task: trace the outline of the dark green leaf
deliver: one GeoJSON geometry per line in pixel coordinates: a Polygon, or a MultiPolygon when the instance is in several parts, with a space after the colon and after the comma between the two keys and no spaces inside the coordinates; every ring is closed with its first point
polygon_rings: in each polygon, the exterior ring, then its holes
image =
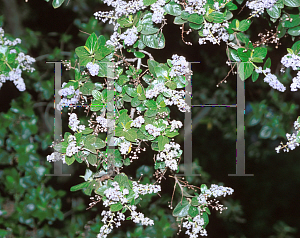
{"type": "Polygon", "coordinates": [[[190,205],[186,198],[184,197],[181,204],[180,201],[176,206],[174,210],[173,211],[173,216],[178,217],[186,217],[184,216],[188,215],[188,210],[189,212],[190,205]]]}

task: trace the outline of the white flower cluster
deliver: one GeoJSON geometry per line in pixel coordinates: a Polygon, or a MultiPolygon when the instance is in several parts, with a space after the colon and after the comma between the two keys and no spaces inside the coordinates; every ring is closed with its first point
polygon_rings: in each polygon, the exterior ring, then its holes
{"type": "Polygon", "coordinates": [[[199,216],[201,215],[197,215],[197,216],[193,218],[193,222],[187,221],[183,222],[183,224],[182,226],[188,230],[184,233],[188,235],[189,235],[190,238],[197,238],[198,236],[199,231],[200,233],[200,235],[203,236],[207,236],[207,232],[206,229],[203,228],[204,223],[204,219],[199,216]]]}
{"type": "Polygon", "coordinates": [[[281,60],[281,62],[286,68],[291,67],[292,67],[293,70],[297,70],[298,69],[299,71],[300,65],[300,56],[293,54],[289,53],[285,55],[284,55],[281,60]]]}
{"type": "MultiPolygon", "coordinates": [[[[30,56],[28,55],[26,55],[22,52],[20,52],[17,57],[16,59],[19,63],[19,64],[25,72],[25,69],[28,73],[30,70],[31,74],[35,69],[32,67],[31,66],[32,63],[36,62],[36,60],[30,56]]],[[[14,49],[13,49],[14,51],[16,50],[14,49]]]]}
{"type": "MultiPolygon", "coordinates": [[[[134,0],[130,1],[116,0],[104,0],[103,3],[113,7],[114,8],[114,12],[113,14],[116,19],[120,18],[121,16],[125,15],[127,16],[131,14],[135,14],[138,11],[146,8],[143,3],[143,0],[139,0],[135,1],[134,0]]],[[[98,12],[93,15],[97,16],[101,16],[101,11],[98,12]]]]}
{"type": "Polygon", "coordinates": [[[122,46],[119,42],[120,38],[120,34],[118,32],[114,32],[110,37],[110,40],[106,41],[106,46],[111,46],[115,47],[115,50],[117,50],[121,48],[122,48],[122,46]]]}
{"type": "Polygon", "coordinates": [[[156,127],[155,126],[151,124],[147,124],[145,127],[145,128],[149,134],[154,136],[155,137],[159,136],[160,134],[161,129],[156,127]]]}
{"type": "Polygon", "coordinates": [[[66,154],[69,158],[70,157],[75,154],[78,153],[78,149],[81,147],[77,146],[76,145],[76,137],[72,135],[71,134],[68,138],[68,146],[66,150],[66,154]]]}
{"type": "Polygon", "coordinates": [[[216,197],[221,196],[231,195],[234,191],[235,190],[229,187],[225,187],[216,185],[217,184],[212,184],[210,189],[207,189],[197,197],[199,203],[204,205],[207,204],[207,197],[211,197],[212,196],[216,197]]]}
{"type": "Polygon", "coordinates": [[[163,8],[163,7],[166,3],[166,1],[164,0],[158,0],[158,1],[151,5],[151,10],[153,11],[152,20],[155,23],[161,23],[164,18],[164,14],[165,12],[163,8]]]}
{"type": "Polygon", "coordinates": [[[9,46],[16,46],[16,45],[21,43],[21,39],[19,38],[17,38],[13,41],[11,41],[5,37],[4,36],[5,33],[3,28],[1,26],[0,28],[0,45],[9,46]]]}
{"type": "MultiPolygon", "coordinates": [[[[21,76],[22,71],[33,72],[35,69],[30,65],[36,61],[36,60],[28,55],[26,55],[22,52],[20,52],[17,57],[16,60],[17,60],[19,64],[17,67],[12,69],[10,66],[11,72],[7,73],[0,74],[0,89],[5,81],[13,81],[13,82],[19,91],[25,91],[26,87],[24,81],[24,80],[21,76]]],[[[11,41],[4,36],[4,31],[2,27],[0,27],[0,53],[4,54],[5,55],[10,46],[16,46],[16,45],[21,43],[21,39],[17,38],[13,41],[11,41]]],[[[16,49],[10,49],[9,54],[17,53],[16,49]]]]}
{"type": "Polygon", "coordinates": [[[141,126],[145,121],[143,117],[142,116],[138,116],[140,117],[135,118],[131,124],[131,126],[135,127],[140,128],[141,126]]]}
{"type": "Polygon", "coordinates": [[[73,95],[75,92],[74,86],[70,86],[66,88],[63,87],[68,83],[66,83],[64,82],[62,85],[63,88],[62,89],[58,91],[58,94],[61,96],[67,97],[69,95],[73,95]]]}
{"type": "Polygon", "coordinates": [[[167,89],[164,85],[164,83],[157,83],[157,80],[154,80],[153,83],[154,86],[153,89],[151,89],[147,88],[146,91],[146,95],[145,93],[146,98],[152,99],[153,97],[157,97],[160,93],[165,92],[170,92],[171,94],[171,89],[167,89]]]}
{"type": "Polygon", "coordinates": [[[258,17],[261,15],[259,14],[263,14],[265,9],[271,9],[278,0],[249,0],[246,2],[246,6],[250,9],[252,10],[251,15],[258,17]]]}
{"type": "Polygon", "coordinates": [[[104,193],[107,199],[103,203],[104,206],[106,207],[110,205],[115,204],[120,201],[123,204],[128,203],[128,200],[124,196],[128,194],[128,189],[124,189],[121,193],[121,190],[119,184],[116,182],[112,182],[112,184],[114,187],[115,188],[111,188],[111,187],[105,190],[104,193]]]}
{"type": "Polygon", "coordinates": [[[120,227],[121,226],[121,222],[119,221],[123,221],[125,220],[125,216],[123,213],[117,212],[117,216],[115,218],[115,213],[108,211],[103,210],[101,214],[101,216],[104,216],[102,220],[102,222],[105,224],[100,228],[100,232],[97,236],[97,238],[106,238],[109,233],[111,233],[114,227],[113,224],[115,224],[116,228],[120,227]],[[108,220],[109,219],[111,220],[108,220]]]}
{"type": "MultiPolygon", "coordinates": [[[[288,140],[287,144],[284,147],[282,144],[275,148],[276,152],[279,153],[279,152],[282,148],[284,152],[289,152],[289,150],[294,150],[298,145],[299,147],[299,142],[298,144],[296,140],[297,138],[297,137],[295,133],[292,134],[292,135],[288,133],[286,133],[286,136],[288,140]]],[[[299,129],[299,125],[298,123],[298,127],[299,129]]]]}
{"type": "Polygon", "coordinates": [[[150,225],[154,225],[154,221],[153,220],[149,218],[144,216],[144,214],[139,212],[139,213],[134,210],[136,210],[136,206],[132,206],[130,207],[132,211],[131,214],[131,220],[135,223],[141,223],[142,225],[146,225],[146,226],[150,225]]]}
{"type": "Polygon", "coordinates": [[[62,160],[64,165],[65,163],[66,165],[65,156],[65,155],[55,151],[56,152],[50,153],[52,154],[47,156],[47,161],[50,162],[56,162],[62,160]]]}
{"type": "Polygon", "coordinates": [[[178,121],[174,120],[172,121],[171,122],[171,129],[170,130],[171,132],[175,130],[176,129],[181,128],[183,125],[181,121],[178,121]]]}
{"type": "Polygon", "coordinates": [[[127,154],[129,150],[131,143],[126,141],[121,143],[120,144],[120,148],[119,149],[122,155],[123,154],[127,154]]]}
{"type": "MultiPolygon", "coordinates": [[[[135,223],[140,223],[143,225],[154,225],[154,221],[149,218],[144,216],[144,214],[136,211],[137,206],[133,205],[128,205],[128,200],[125,196],[129,194],[129,189],[125,188],[121,191],[119,184],[116,182],[112,182],[113,188],[109,188],[104,191],[105,197],[107,198],[103,203],[104,207],[120,202],[131,211],[131,220],[135,223]]],[[[117,227],[121,226],[120,221],[125,221],[125,216],[123,213],[117,212],[117,216],[115,218],[115,213],[108,211],[102,211],[101,215],[104,216],[102,222],[105,224],[101,227],[100,232],[97,236],[97,238],[105,238],[108,234],[112,232],[114,225],[117,227]]],[[[156,193],[162,190],[160,185],[151,185],[153,184],[147,185],[139,184],[135,181],[133,181],[133,190],[135,194],[135,199],[139,198],[139,194],[143,195],[147,194],[156,193]]],[[[103,183],[106,185],[107,181],[103,183]]]]}
{"type": "Polygon", "coordinates": [[[297,91],[300,87],[300,71],[298,71],[297,76],[293,78],[293,83],[289,86],[291,87],[291,91],[297,91]]]}
{"type": "Polygon", "coordinates": [[[173,104],[177,106],[180,111],[183,112],[190,111],[190,106],[188,106],[185,102],[185,98],[184,100],[185,95],[185,91],[183,90],[179,91],[173,90],[169,90],[171,93],[171,99],[165,99],[164,101],[166,105],[173,105],[173,104]]]}
{"type": "Polygon", "coordinates": [[[221,40],[225,42],[227,42],[229,38],[229,35],[226,29],[224,29],[229,27],[229,26],[228,22],[220,23],[210,23],[206,22],[204,23],[203,32],[203,37],[200,37],[199,40],[199,45],[206,44],[206,41],[208,41],[214,44],[219,44],[221,40]]]}
{"type": "Polygon", "coordinates": [[[104,131],[107,131],[107,119],[101,116],[97,116],[96,120],[104,129],[104,131]]]}
{"type": "Polygon", "coordinates": [[[18,69],[14,69],[8,73],[8,75],[6,78],[5,74],[1,74],[0,77],[0,88],[2,87],[3,83],[5,83],[7,81],[13,81],[13,82],[19,91],[25,91],[26,87],[23,78],[21,76],[22,71],[20,70],[22,69],[16,68],[18,69]]]}
{"type": "Polygon", "coordinates": [[[103,11],[99,11],[99,12],[94,13],[95,19],[100,20],[104,23],[109,19],[109,24],[112,24],[114,20],[118,19],[115,17],[114,16],[114,11],[106,11],[108,12],[103,11]]]}
{"type": "Polygon", "coordinates": [[[88,62],[86,66],[92,76],[94,76],[98,75],[99,69],[100,68],[98,64],[93,64],[92,62],[88,62]]]}
{"type": "Polygon", "coordinates": [[[176,157],[177,158],[182,154],[182,150],[180,150],[180,146],[179,144],[174,142],[170,142],[169,144],[165,144],[165,149],[157,155],[157,161],[164,161],[167,168],[168,166],[172,171],[177,171],[178,167],[177,161],[176,157]]]}
{"type": "Polygon", "coordinates": [[[190,73],[189,66],[188,68],[188,63],[185,58],[186,57],[180,56],[179,57],[176,53],[175,55],[172,55],[172,62],[171,60],[172,65],[173,65],[169,74],[172,77],[188,74],[190,73]]]}
{"type": "Polygon", "coordinates": [[[276,75],[269,73],[272,71],[268,68],[267,68],[264,70],[262,70],[262,67],[259,67],[254,70],[258,73],[264,73],[265,75],[264,82],[268,83],[271,87],[279,91],[284,92],[286,89],[286,87],[278,80],[276,75]]]}
{"type": "Polygon", "coordinates": [[[75,105],[78,103],[79,99],[80,91],[79,89],[75,90],[73,86],[72,86],[65,88],[64,87],[67,83],[64,82],[62,85],[62,89],[60,90],[59,90],[58,94],[63,97],[57,106],[57,110],[61,111],[64,106],[68,107],[71,105],[75,105]],[[73,95],[74,93],[74,95],[72,98],[68,99],[67,96],[72,95],[73,95]]]}
{"type": "Polygon", "coordinates": [[[83,132],[81,131],[85,130],[85,125],[79,125],[80,121],[77,118],[77,114],[73,113],[71,113],[69,119],[69,125],[74,132],[76,132],[78,129],[78,132],[83,132]]]}
{"type": "Polygon", "coordinates": [[[135,181],[132,182],[133,186],[133,190],[135,194],[135,199],[139,197],[139,194],[143,195],[148,194],[157,193],[162,190],[160,185],[144,184],[146,185],[140,184],[139,184],[135,181]]]}
{"type": "Polygon", "coordinates": [[[125,45],[130,46],[134,44],[138,38],[137,33],[138,35],[137,28],[135,27],[131,27],[133,28],[128,29],[123,33],[120,35],[120,39],[124,40],[125,45]]]}
{"type": "MultiPolygon", "coordinates": [[[[188,0],[187,3],[186,8],[185,6],[185,11],[191,14],[196,13],[200,14],[198,15],[203,15],[207,12],[206,11],[204,7],[207,2],[207,0],[188,0]]],[[[175,2],[179,4],[181,3],[180,1],[176,0],[175,2]]]]}

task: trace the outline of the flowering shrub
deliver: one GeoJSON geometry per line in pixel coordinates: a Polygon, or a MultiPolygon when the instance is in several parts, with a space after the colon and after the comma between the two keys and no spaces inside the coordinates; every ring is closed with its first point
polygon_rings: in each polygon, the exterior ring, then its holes
{"type": "MultiPolygon", "coordinates": [[[[83,189],[89,197],[94,191],[92,206],[101,201],[108,210],[101,211],[103,225],[100,230],[98,237],[106,237],[115,227],[119,227],[125,219],[144,225],[153,225],[154,221],[136,211],[141,195],[161,192],[160,185],[147,184],[143,185],[131,180],[121,171],[124,166],[129,166],[138,155],[144,142],[150,141],[152,150],[157,152],[154,164],[156,178],[158,183],[168,170],[181,189],[182,199],[174,208],[173,214],[186,230],[186,234],[192,237],[208,235],[205,228],[208,223],[209,207],[221,211],[225,209],[214,200],[208,200],[207,197],[232,195],[233,189],[215,185],[208,189],[205,184],[199,187],[185,184],[177,175],[179,159],[182,154],[179,144],[172,141],[182,126],[181,121],[171,120],[169,106],[174,105],[182,112],[191,111],[184,99],[185,93],[183,89],[186,85],[186,76],[191,73],[188,68],[188,63],[184,56],[173,55],[166,63],[158,63],[145,48],[163,49],[165,45],[165,39],[162,31],[165,24],[165,15],[174,16],[174,24],[181,25],[183,37],[185,25],[190,27],[188,32],[197,31],[200,45],[210,43],[217,44],[226,43],[229,61],[244,63],[237,71],[243,81],[251,77],[254,83],[262,72],[264,75],[264,82],[282,93],[287,89],[270,70],[271,60],[266,58],[267,50],[263,43],[253,44],[245,33],[250,27],[252,17],[260,17],[265,11],[273,22],[278,22],[278,30],[275,34],[276,41],[287,33],[292,36],[299,36],[299,17],[282,13],[281,10],[290,7],[300,7],[300,1],[247,1],[246,5],[251,11],[250,18],[241,21],[234,19],[231,11],[237,10],[237,5],[228,0],[186,1],[160,1],[150,0],[128,1],[103,1],[115,10],[107,12],[96,12],[95,18],[114,25],[114,32],[108,40],[93,33],[88,37],[85,46],[78,47],[75,51],[79,59],[79,65],[72,66],[65,62],[65,66],[75,70],[74,79],[67,83],[59,93],[63,98],[57,109],[61,111],[63,106],[70,106],[80,102],[90,104],[89,109],[94,113],[89,121],[89,125],[81,125],[76,113],[69,113],[69,127],[75,134],[65,133],[63,141],[54,145],[55,152],[47,157],[48,162],[61,160],[68,165],[77,162],[97,167],[97,173],[90,173],[85,182],[71,188],[72,191],[83,189]],[[114,174],[110,174],[108,156],[103,150],[108,144],[98,136],[99,132],[107,132],[111,122],[115,123],[113,144],[119,148],[114,152],[113,165],[114,174]],[[109,79],[113,70],[114,88],[113,95],[106,84],[96,82],[95,77],[109,79]],[[112,111],[111,101],[116,102],[116,121],[104,116],[112,111]],[[181,187],[197,188],[202,192],[187,196],[181,187]],[[133,60],[123,54],[123,48],[134,55],[133,60]],[[130,113],[125,107],[131,106],[130,113]],[[144,63],[146,55],[150,58],[144,63]],[[256,66],[263,62],[264,66],[256,66]],[[105,104],[106,108],[98,106],[105,104]]],[[[13,46],[20,41],[10,43],[3,37],[0,59],[1,81],[12,80],[20,91],[25,91],[25,86],[22,80],[20,67],[24,70],[34,70],[29,66],[34,60],[15,49],[8,50],[8,46],[13,46]]],[[[283,66],[299,71],[299,41],[297,41],[282,59],[283,66]]],[[[286,151],[293,150],[299,143],[296,135],[287,134],[288,142],[287,146],[277,146],[277,153],[282,148],[286,151]]],[[[299,86],[299,72],[291,84],[291,91],[296,91],[299,86]]],[[[295,129],[299,129],[299,121],[296,122],[295,129]]],[[[238,4],[244,2],[239,0],[238,4]]]]}
{"type": "MultiPolygon", "coordinates": [[[[155,0],[121,1],[106,0],[103,2],[114,9],[107,12],[98,11],[94,14],[95,18],[103,22],[109,21],[115,28],[108,42],[103,36],[97,36],[93,32],[88,38],[85,45],[78,47],[75,51],[79,59],[79,67],[71,67],[69,63],[64,62],[66,67],[75,69],[75,79],[64,85],[60,95],[65,96],[64,105],[81,101],[90,104],[90,111],[101,113],[92,124],[92,117],[89,126],[80,125],[75,113],[70,114],[69,125],[74,132],[74,136],[69,133],[65,134],[64,141],[53,146],[62,156],[57,156],[69,165],[76,161],[97,166],[98,172],[90,174],[84,183],[71,187],[72,192],[83,188],[88,196],[94,191],[92,206],[101,201],[109,210],[101,212],[103,224],[97,237],[106,237],[115,227],[119,227],[124,220],[128,210],[131,215],[125,219],[144,225],[154,225],[153,221],[136,211],[139,200],[139,194],[157,193],[161,190],[160,185],[140,185],[120,172],[124,166],[129,166],[134,159],[138,159],[137,152],[140,152],[143,142],[151,141],[151,148],[157,152],[154,165],[156,178],[159,183],[168,169],[181,189],[182,198],[173,211],[173,215],[180,221],[190,237],[207,236],[205,228],[208,223],[209,206],[222,212],[225,208],[216,201],[216,206],[212,205],[214,200],[206,200],[211,196],[224,196],[232,194],[233,189],[215,185],[209,189],[202,184],[200,194],[189,195],[183,192],[183,187],[191,188],[198,187],[184,183],[177,177],[179,158],[183,154],[179,144],[175,143],[172,138],[179,134],[178,130],[182,125],[181,121],[170,120],[170,106],[175,104],[180,112],[191,111],[184,99],[185,90],[176,90],[187,86],[186,76],[191,73],[188,67],[188,63],[184,56],[173,55],[166,63],[158,63],[145,48],[163,49],[165,45],[165,39],[162,30],[166,23],[165,14],[174,16],[174,24],[181,25],[182,39],[188,46],[193,43],[184,41],[184,27],[186,22],[190,28],[187,34],[193,31],[198,31],[200,45],[210,42],[214,44],[226,43],[229,61],[241,63],[237,71],[243,81],[252,76],[254,83],[263,72],[265,82],[278,91],[283,92],[287,89],[270,70],[271,62],[269,57],[266,61],[267,48],[262,45],[266,43],[278,43],[279,38],[283,37],[286,31],[292,36],[297,35],[295,25],[284,25],[272,36],[273,42],[264,41],[253,44],[245,33],[251,25],[250,18],[260,16],[266,11],[273,22],[294,20],[286,15],[281,16],[281,8],[300,6],[299,1],[247,1],[246,5],[251,11],[250,17],[241,21],[234,19],[231,12],[238,8],[231,0],[206,1],[174,0],[165,1],[155,0]],[[107,172],[111,163],[108,159],[108,154],[100,150],[107,146],[107,142],[98,137],[99,130],[106,133],[113,119],[105,118],[105,114],[111,112],[112,101],[117,105],[113,144],[119,149],[114,152],[113,169],[117,175],[107,172]],[[114,77],[114,94],[109,94],[108,84],[93,83],[93,76],[104,78],[114,77]],[[136,57],[132,60],[123,54],[122,48],[136,57]],[[147,65],[141,63],[148,56],[147,65]],[[132,106],[129,114],[125,106],[132,106]],[[107,104],[106,108],[97,105],[107,104]],[[130,151],[135,156],[130,156],[130,151]],[[264,66],[258,66],[262,62],[264,66]]],[[[299,40],[293,46],[288,55],[282,57],[282,64],[286,67],[291,67],[295,70],[299,70],[299,40]]],[[[287,134],[289,141],[288,146],[291,150],[300,144],[296,142],[296,136],[287,134]]],[[[292,92],[299,88],[298,74],[291,85],[292,92]]],[[[53,160],[53,154],[46,159],[53,160]]],[[[280,145],[275,151],[281,150],[280,145]]],[[[240,4],[244,1],[236,1],[240,4]]]]}

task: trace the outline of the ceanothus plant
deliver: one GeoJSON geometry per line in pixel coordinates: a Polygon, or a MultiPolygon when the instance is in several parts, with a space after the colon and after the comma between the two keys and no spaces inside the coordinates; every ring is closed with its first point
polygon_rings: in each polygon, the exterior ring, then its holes
{"type": "MultiPolygon", "coordinates": [[[[69,127],[74,133],[65,132],[63,141],[52,146],[57,151],[46,157],[48,161],[62,160],[70,166],[75,161],[97,167],[97,173],[87,170],[83,183],[72,187],[71,191],[83,189],[84,193],[91,196],[90,208],[102,200],[107,209],[101,212],[103,225],[97,237],[106,237],[126,219],[144,225],[153,225],[154,221],[146,217],[136,209],[142,195],[161,192],[160,182],[168,170],[172,174],[170,176],[181,189],[182,200],[174,207],[173,214],[186,230],[185,233],[192,237],[207,236],[205,228],[208,223],[209,207],[221,211],[226,209],[216,201],[208,198],[233,194],[233,189],[212,184],[209,190],[204,183],[199,187],[189,184],[176,175],[179,171],[179,164],[182,153],[179,144],[175,143],[173,138],[179,134],[178,129],[182,127],[182,122],[170,119],[170,106],[175,105],[181,113],[190,110],[184,101],[185,90],[177,90],[186,87],[186,76],[191,73],[185,56],[174,55],[164,63],[157,62],[146,48],[163,49],[165,45],[163,28],[166,24],[166,14],[174,16],[174,24],[181,25],[183,43],[193,44],[184,40],[184,33],[198,32],[200,45],[210,43],[219,45],[225,43],[227,47],[228,63],[241,63],[237,71],[243,81],[250,77],[254,83],[263,73],[265,82],[275,89],[283,92],[287,89],[270,70],[271,62],[270,58],[266,59],[267,53],[267,44],[274,43],[278,44],[279,39],[287,34],[295,38],[300,35],[300,14],[289,14],[290,8],[299,8],[300,0],[251,0],[247,1],[236,0],[236,4],[243,4],[251,10],[251,16],[241,21],[234,19],[233,11],[237,10],[237,5],[229,0],[139,0],[135,1],[111,0],[103,0],[105,4],[112,7],[111,11],[94,13],[95,18],[103,22],[109,21],[114,27],[114,31],[109,40],[92,32],[84,45],[74,49],[80,61],[72,67],[70,63],[64,62],[66,68],[75,70],[75,78],[64,84],[59,94],[64,97],[56,109],[61,110],[63,106],[71,106],[79,102],[89,104],[89,111],[93,112],[86,125],[80,125],[76,112],[69,113],[69,127]],[[153,184],[142,184],[129,178],[122,170],[124,166],[130,166],[138,156],[144,142],[151,142],[151,149],[157,152],[154,157],[155,176],[158,180],[153,184]],[[251,25],[251,17],[269,16],[271,22],[278,24],[275,31],[262,36],[260,41],[253,44],[245,33],[251,25]],[[109,142],[100,138],[101,133],[107,133],[113,118],[105,118],[114,108],[113,101],[116,105],[116,113],[113,144],[119,148],[114,151],[113,161],[109,161],[108,153],[103,150],[109,142]],[[113,71],[114,93],[107,87],[113,71]],[[194,190],[199,189],[199,193],[187,194],[183,189],[184,187],[194,190]],[[103,78],[105,83],[96,82],[94,77],[103,78]],[[189,27],[188,32],[183,29],[189,27]],[[130,107],[130,111],[124,107],[130,107]]],[[[296,91],[300,86],[299,80],[300,58],[300,41],[297,41],[282,58],[281,64],[298,72],[291,85],[291,91],[296,91]]],[[[299,131],[297,135],[287,134],[288,144],[277,146],[276,151],[293,149],[300,144],[299,131]]],[[[12,62],[12,50],[7,56],[7,47],[2,47],[0,58],[2,65],[12,62]]],[[[64,2],[54,0],[52,6],[59,7],[64,2]]],[[[294,129],[299,130],[299,117],[294,129]]],[[[14,74],[14,70],[10,69],[10,74],[14,74]]]]}

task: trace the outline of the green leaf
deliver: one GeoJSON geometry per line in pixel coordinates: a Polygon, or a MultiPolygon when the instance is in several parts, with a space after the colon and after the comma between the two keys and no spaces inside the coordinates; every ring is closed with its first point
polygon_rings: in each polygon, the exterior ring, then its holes
{"type": "Polygon", "coordinates": [[[82,131],[83,136],[84,135],[92,133],[94,130],[90,128],[84,128],[86,129],[82,131]]]}
{"type": "Polygon", "coordinates": [[[267,53],[267,48],[261,47],[256,47],[254,50],[252,57],[255,58],[253,57],[257,57],[263,59],[266,57],[267,53]]]}
{"type": "Polygon", "coordinates": [[[66,153],[66,148],[68,147],[68,143],[65,141],[66,142],[61,142],[55,145],[54,144],[54,149],[58,152],[62,153],[66,153]]]}
{"type": "Polygon", "coordinates": [[[122,187],[122,186],[128,189],[131,189],[132,188],[132,184],[130,180],[128,179],[127,175],[123,174],[125,173],[121,173],[119,174],[114,177],[114,181],[118,182],[119,186],[122,187]]]}
{"type": "Polygon", "coordinates": [[[165,38],[162,32],[158,33],[160,34],[146,35],[141,34],[141,39],[145,45],[151,48],[158,49],[163,49],[165,46],[165,38]]]}
{"type": "Polygon", "coordinates": [[[187,21],[183,19],[179,16],[176,16],[174,19],[174,24],[179,25],[181,25],[187,22],[187,21]]]}
{"type": "Polygon", "coordinates": [[[273,128],[268,126],[264,125],[261,129],[259,133],[259,137],[265,139],[266,139],[270,138],[272,134],[273,128]]]}
{"type": "Polygon", "coordinates": [[[204,220],[204,229],[206,226],[209,222],[208,214],[205,212],[203,212],[202,217],[204,220]]]}
{"type": "Polygon", "coordinates": [[[172,138],[178,135],[180,134],[176,131],[172,131],[171,133],[170,129],[166,129],[165,131],[165,135],[170,138],[172,138]]]}
{"type": "Polygon", "coordinates": [[[132,142],[136,142],[137,136],[137,134],[135,130],[134,129],[130,129],[126,132],[125,130],[124,133],[125,139],[132,142]]]}
{"type": "Polygon", "coordinates": [[[101,60],[105,57],[111,53],[112,53],[112,50],[104,46],[100,46],[98,50],[95,53],[95,59],[97,60],[101,60]]]}
{"type": "Polygon", "coordinates": [[[244,20],[242,20],[239,24],[239,25],[238,29],[243,32],[244,31],[248,30],[249,26],[250,28],[251,22],[251,21],[246,19],[244,20]]]}
{"type": "Polygon", "coordinates": [[[145,56],[145,54],[141,52],[135,51],[134,53],[135,57],[140,58],[144,58],[145,56]]]}
{"type": "Polygon", "coordinates": [[[161,64],[157,66],[154,68],[154,69],[157,77],[161,77],[160,76],[164,78],[168,78],[168,69],[170,69],[166,66],[161,64]]]}
{"type": "Polygon", "coordinates": [[[73,186],[70,188],[70,191],[77,191],[87,187],[88,186],[90,182],[88,181],[86,182],[84,182],[80,184],[73,186]]]}
{"type": "Polygon", "coordinates": [[[204,20],[203,21],[203,16],[196,13],[192,13],[194,14],[189,15],[187,19],[188,21],[196,24],[202,24],[204,20]]]}
{"type": "Polygon", "coordinates": [[[265,63],[263,67],[264,71],[266,68],[270,68],[271,66],[271,60],[272,59],[268,58],[265,63]]]}
{"type": "Polygon", "coordinates": [[[155,162],[155,167],[156,171],[158,169],[165,169],[165,162],[155,162]]]}
{"type": "Polygon", "coordinates": [[[299,7],[300,5],[300,0],[284,0],[284,4],[287,6],[292,7],[299,7]]]}
{"type": "Polygon", "coordinates": [[[242,63],[244,62],[240,63],[239,67],[238,68],[238,73],[242,81],[243,81],[250,77],[254,69],[254,66],[250,63],[242,63]]]}
{"type": "Polygon", "coordinates": [[[146,23],[141,26],[143,27],[141,33],[142,34],[147,35],[151,35],[157,33],[159,30],[160,29],[156,27],[151,23],[146,23]]]}
{"type": "Polygon", "coordinates": [[[202,184],[200,188],[201,189],[201,193],[203,193],[208,189],[206,185],[207,184],[202,184]]]}
{"type": "Polygon", "coordinates": [[[80,93],[81,91],[83,95],[91,95],[95,87],[95,86],[94,84],[90,82],[86,82],[80,89],[80,93]]]}
{"type": "Polygon", "coordinates": [[[194,218],[195,217],[198,215],[199,215],[199,211],[197,207],[193,206],[190,206],[188,212],[189,215],[194,218]]]}
{"type": "Polygon", "coordinates": [[[157,76],[155,72],[155,67],[159,65],[159,63],[154,60],[150,60],[150,58],[147,62],[150,73],[154,75],[156,78],[157,76]]]}
{"type": "Polygon", "coordinates": [[[98,46],[105,46],[106,40],[104,36],[102,35],[100,35],[98,39],[98,46]]]}
{"type": "Polygon", "coordinates": [[[238,7],[234,4],[231,2],[227,2],[226,4],[226,8],[229,10],[236,10],[238,7]]]}
{"type": "Polygon", "coordinates": [[[158,1],[156,0],[143,0],[143,4],[146,6],[148,6],[155,3],[156,2],[158,1]]]}
{"type": "Polygon", "coordinates": [[[178,203],[173,211],[173,216],[178,217],[184,217],[189,214],[188,213],[190,206],[191,206],[185,197],[182,200],[182,205],[181,202],[178,203]]]}
{"type": "Polygon", "coordinates": [[[103,98],[101,92],[100,92],[97,90],[93,90],[92,93],[93,98],[96,100],[102,100],[103,98]]]}
{"type": "Polygon", "coordinates": [[[79,46],[81,47],[77,47],[75,50],[75,52],[79,58],[88,57],[91,55],[89,53],[84,46],[79,46]]]}
{"type": "Polygon", "coordinates": [[[268,14],[269,14],[270,17],[277,19],[281,16],[281,9],[275,4],[272,8],[268,9],[266,9],[268,14]]]}
{"type": "Polygon", "coordinates": [[[141,103],[141,101],[137,98],[139,97],[134,97],[131,101],[131,105],[132,107],[136,107],[140,105],[141,103]]]}
{"type": "Polygon", "coordinates": [[[147,101],[146,100],[145,107],[146,105],[149,109],[153,110],[156,110],[157,109],[157,105],[155,101],[152,99],[147,101]]]}
{"type": "Polygon", "coordinates": [[[87,157],[87,159],[89,163],[90,164],[94,166],[96,166],[97,162],[97,156],[94,154],[90,153],[87,157]]]}
{"type": "Polygon", "coordinates": [[[259,73],[258,73],[254,70],[252,74],[252,81],[254,82],[258,79],[259,75],[259,73]]]}
{"type": "Polygon", "coordinates": [[[67,165],[71,165],[75,160],[75,157],[74,156],[68,157],[70,156],[65,156],[65,160],[67,164],[67,165]]]}
{"type": "Polygon", "coordinates": [[[164,12],[166,12],[171,15],[176,16],[182,15],[181,14],[182,11],[180,5],[178,5],[178,4],[174,2],[171,2],[167,4],[162,8],[166,11],[164,12]]]}
{"type": "Polygon", "coordinates": [[[149,109],[145,112],[145,116],[149,117],[153,117],[157,114],[158,110],[153,110],[149,109]]]}
{"type": "Polygon", "coordinates": [[[90,53],[94,53],[96,49],[97,51],[98,47],[98,40],[96,34],[93,32],[88,38],[85,44],[85,45],[90,51],[90,53]]]}
{"type": "Polygon", "coordinates": [[[199,201],[198,201],[197,197],[193,197],[191,203],[192,206],[198,206],[199,205],[199,201]]]}
{"type": "Polygon", "coordinates": [[[53,8],[57,8],[61,6],[65,0],[53,0],[52,4],[53,8]]]}
{"type": "Polygon", "coordinates": [[[288,34],[292,36],[299,36],[300,34],[300,26],[299,26],[292,28],[288,29],[288,34]]]}
{"type": "Polygon", "coordinates": [[[118,203],[110,205],[110,208],[111,212],[115,212],[120,210],[124,207],[123,206],[120,201],[119,203],[118,201],[118,203]]]}
{"type": "Polygon", "coordinates": [[[176,82],[172,81],[167,81],[165,85],[171,89],[174,90],[178,87],[177,86],[176,82]]]}
{"type": "Polygon", "coordinates": [[[168,144],[169,142],[169,141],[168,137],[160,135],[158,138],[158,146],[160,151],[162,151],[166,148],[164,148],[165,144],[168,144]]]}
{"type": "Polygon", "coordinates": [[[243,48],[239,48],[237,51],[239,58],[244,62],[248,62],[251,54],[251,51],[249,50],[247,50],[243,48]]]}

